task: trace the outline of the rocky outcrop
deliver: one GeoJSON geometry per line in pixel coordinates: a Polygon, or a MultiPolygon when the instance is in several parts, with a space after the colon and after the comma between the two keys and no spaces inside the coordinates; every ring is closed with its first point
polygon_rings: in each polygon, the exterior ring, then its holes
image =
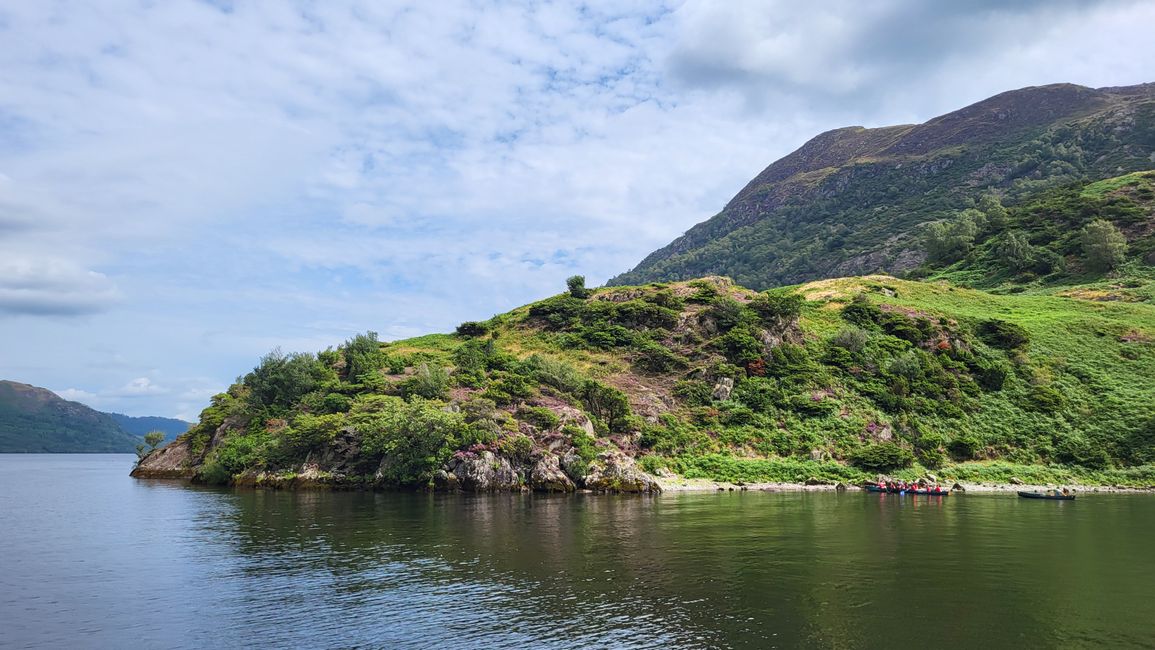
{"type": "Polygon", "coordinates": [[[529,473],[529,485],[534,491],[557,492],[572,492],[576,490],[576,486],[571,478],[562,470],[559,458],[552,454],[546,454],[534,463],[529,473]]]}
{"type": "Polygon", "coordinates": [[[477,454],[468,454],[451,460],[446,469],[448,473],[454,475],[461,489],[476,492],[509,491],[522,489],[524,483],[507,458],[497,456],[492,451],[483,451],[477,454]]]}
{"type": "Polygon", "coordinates": [[[619,452],[608,452],[599,456],[590,466],[590,472],[585,478],[585,487],[596,492],[639,493],[659,493],[663,490],[654,478],[637,467],[633,459],[619,452]]]}
{"type": "Polygon", "coordinates": [[[195,458],[187,440],[178,440],[166,446],[151,452],[140,461],[130,474],[133,478],[164,479],[185,479],[193,477],[196,472],[193,462],[195,458]]]}

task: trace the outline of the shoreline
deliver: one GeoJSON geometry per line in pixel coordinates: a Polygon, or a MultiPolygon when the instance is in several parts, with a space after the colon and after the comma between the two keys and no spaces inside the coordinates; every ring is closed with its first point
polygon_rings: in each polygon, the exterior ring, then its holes
{"type": "MultiPolygon", "coordinates": [[[[745,491],[778,492],[830,492],[842,490],[860,492],[865,492],[860,486],[852,484],[831,484],[809,485],[801,483],[756,482],[752,483],[734,483],[704,479],[686,479],[678,477],[656,477],[663,493],[685,493],[745,491]]],[[[960,481],[956,483],[964,488],[960,492],[964,494],[1014,494],[1020,491],[1044,491],[1050,489],[1068,487],[1073,494],[1142,493],[1150,494],[1155,493],[1155,487],[1138,488],[1117,486],[1071,485],[1045,485],[998,483],[969,483],[960,481]]],[[[952,481],[939,482],[944,486],[957,484],[952,481]]]]}

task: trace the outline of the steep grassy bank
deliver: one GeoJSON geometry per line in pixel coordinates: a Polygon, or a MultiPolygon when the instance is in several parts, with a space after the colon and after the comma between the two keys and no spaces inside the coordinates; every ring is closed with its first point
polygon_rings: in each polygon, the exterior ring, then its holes
{"type": "Polygon", "coordinates": [[[317,355],[272,353],[225,394],[218,395],[189,434],[142,462],[140,476],[165,470],[214,482],[356,485],[430,485],[446,489],[654,489],[645,472],[675,471],[686,476],[745,481],[858,480],[880,471],[914,475],[930,468],[942,477],[1040,480],[1137,485],[1155,484],[1155,314],[1149,282],[1137,280],[1112,288],[1136,300],[1104,300],[1101,291],[1075,287],[1001,296],[943,283],[922,283],[871,276],[821,281],[760,294],[719,279],[588,290],[576,281],[566,293],[481,322],[463,323],[456,332],[384,344],[368,333],[317,355]]]}

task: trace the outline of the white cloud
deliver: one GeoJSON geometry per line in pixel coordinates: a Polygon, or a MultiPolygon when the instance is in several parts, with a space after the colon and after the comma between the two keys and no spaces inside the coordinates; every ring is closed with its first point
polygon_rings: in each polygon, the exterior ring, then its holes
{"type": "Polygon", "coordinates": [[[0,259],[0,314],[17,315],[73,316],[94,313],[106,309],[120,298],[118,292],[112,281],[104,274],[83,268],[67,260],[47,257],[26,257],[13,256],[0,259]]]}
{"type": "Polygon", "coordinates": [[[266,0],[232,4],[229,10],[186,0],[158,3],[108,2],[8,3],[0,11],[0,310],[26,316],[0,319],[0,375],[44,385],[70,385],[135,414],[193,413],[270,348],[316,350],[371,328],[390,338],[453,327],[559,291],[571,273],[602,282],[711,214],[766,165],[826,127],[921,120],[1011,87],[1056,81],[1101,85],[1150,81],[1152,5],[1132,2],[1031,2],[1009,11],[993,1],[954,6],[898,0],[819,7],[794,3],[710,0],[479,5],[462,0],[431,3],[326,2],[303,6],[266,0]],[[84,319],[27,318],[31,315],[85,314],[84,319]]]}

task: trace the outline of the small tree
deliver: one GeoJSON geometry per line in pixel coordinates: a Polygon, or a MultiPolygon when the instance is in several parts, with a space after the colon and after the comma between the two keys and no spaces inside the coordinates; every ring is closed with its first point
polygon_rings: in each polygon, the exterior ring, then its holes
{"type": "Polygon", "coordinates": [[[585,278],[581,275],[575,275],[568,278],[566,281],[569,293],[573,297],[581,299],[586,299],[589,295],[589,291],[585,285],[585,278]]]}
{"type": "Polygon", "coordinates": [[[988,226],[993,232],[1002,229],[1006,224],[1008,216],[1008,212],[1001,202],[1000,198],[994,194],[984,194],[978,202],[977,209],[981,211],[985,215],[988,226]]]}
{"type": "Polygon", "coordinates": [[[1086,259],[1087,267],[1093,271],[1106,272],[1116,267],[1124,260],[1127,249],[1126,239],[1114,225],[1104,219],[1095,219],[1082,230],[1082,242],[1084,255],[1086,259]]]}
{"type": "Polygon", "coordinates": [[[1013,271],[1020,272],[1032,267],[1034,263],[1034,248],[1029,242],[1025,234],[1017,231],[1013,231],[1006,234],[996,247],[996,252],[1000,259],[1013,271]]]}
{"type": "Polygon", "coordinates": [[[165,439],[165,433],[155,430],[145,434],[144,439],[144,443],[136,445],[136,451],[138,459],[142,459],[156,449],[159,444],[165,439]]]}
{"type": "Polygon", "coordinates": [[[977,210],[969,209],[958,214],[948,222],[940,222],[929,225],[926,235],[926,250],[931,260],[937,262],[952,262],[962,258],[973,248],[975,239],[981,229],[980,222],[985,222],[985,215],[977,210]]]}

